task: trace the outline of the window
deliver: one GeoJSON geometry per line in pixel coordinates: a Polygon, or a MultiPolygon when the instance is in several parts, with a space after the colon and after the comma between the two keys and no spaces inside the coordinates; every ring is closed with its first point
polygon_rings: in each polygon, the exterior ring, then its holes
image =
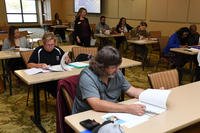
{"type": "Polygon", "coordinates": [[[29,23],[38,22],[37,18],[36,5],[36,0],[5,0],[6,10],[7,15],[7,19],[8,23],[29,23]]]}

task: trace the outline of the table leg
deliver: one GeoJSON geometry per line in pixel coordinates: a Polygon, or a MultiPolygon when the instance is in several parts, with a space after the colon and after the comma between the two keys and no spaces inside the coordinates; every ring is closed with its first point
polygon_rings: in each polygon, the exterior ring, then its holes
{"type": "Polygon", "coordinates": [[[40,91],[38,87],[36,86],[38,85],[33,85],[33,93],[34,107],[34,116],[31,116],[32,121],[34,122],[36,126],[40,129],[41,132],[46,133],[46,131],[42,125],[41,123],[41,119],[40,115],[41,117],[40,112],[40,94],[39,96],[40,91]]]}
{"type": "Polygon", "coordinates": [[[134,44],[133,47],[133,59],[136,60],[137,60],[137,53],[138,51],[141,55],[142,61],[142,68],[144,71],[144,67],[146,63],[147,59],[148,52],[148,48],[144,45],[140,45],[134,44]]]}
{"type": "Polygon", "coordinates": [[[144,71],[144,67],[146,63],[147,59],[148,52],[148,48],[144,45],[143,51],[144,49],[143,54],[142,58],[143,56],[142,62],[142,66],[144,71]]]}
{"type": "Polygon", "coordinates": [[[2,60],[2,64],[3,74],[4,90],[5,93],[6,87],[6,80],[9,84],[10,95],[12,95],[12,83],[11,74],[9,70],[7,70],[7,61],[9,60],[2,60]]]}
{"type": "Polygon", "coordinates": [[[6,77],[5,68],[5,64],[4,60],[1,60],[2,64],[3,77],[3,81],[4,91],[5,94],[6,88],[6,77]]]}

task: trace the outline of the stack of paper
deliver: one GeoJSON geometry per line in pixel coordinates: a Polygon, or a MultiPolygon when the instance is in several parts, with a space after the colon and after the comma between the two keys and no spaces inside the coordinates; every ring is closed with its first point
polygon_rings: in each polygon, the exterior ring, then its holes
{"type": "Polygon", "coordinates": [[[168,95],[170,94],[171,90],[150,89],[149,89],[147,89],[141,93],[139,97],[139,101],[133,104],[142,104],[146,106],[146,112],[144,115],[140,116],[130,114],[126,113],[108,113],[101,117],[105,120],[115,120],[115,122],[121,125],[123,125],[129,128],[130,128],[137,125],[142,123],[150,119],[151,117],[159,114],[166,111],[167,109],[167,104],[166,106],[168,95]]]}
{"type": "Polygon", "coordinates": [[[70,63],[67,65],[77,68],[83,68],[89,66],[89,64],[81,62],[72,62],[74,63],[70,63]]]}

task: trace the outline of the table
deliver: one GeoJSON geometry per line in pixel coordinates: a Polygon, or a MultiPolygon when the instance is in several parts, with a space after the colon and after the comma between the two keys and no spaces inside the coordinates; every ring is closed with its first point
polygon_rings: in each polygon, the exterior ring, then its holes
{"type": "Polygon", "coordinates": [[[190,55],[197,55],[198,53],[198,51],[194,51],[190,50],[187,48],[170,48],[170,51],[174,52],[179,53],[190,55]]]}
{"type": "MultiPolygon", "coordinates": [[[[174,132],[194,124],[200,122],[200,109],[199,105],[200,97],[199,98],[200,90],[200,82],[195,82],[189,84],[173,88],[171,93],[169,96],[167,101],[168,109],[167,111],[151,118],[147,121],[137,126],[130,128],[128,128],[124,127],[125,132],[128,133],[146,133],[148,132],[155,133],[174,132]]],[[[101,118],[105,113],[100,112],[96,112],[92,110],[89,110],[84,112],[68,116],[65,117],[65,122],[70,126],[77,132],[80,132],[86,130],[78,123],[81,121],[85,119],[94,119],[98,122],[102,123],[102,119],[101,118]]],[[[138,100],[135,99],[131,99],[131,100],[124,101],[123,104],[130,104],[138,100]]]]}
{"type": "MultiPolygon", "coordinates": [[[[9,85],[10,95],[12,95],[12,82],[10,73],[6,70],[6,66],[7,62],[8,59],[17,58],[21,58],[21,56],[19,52],[12,50],[9,50],[5,51],[0,51],[0,59],[2,63],[3,78],[4,88],[4,90],[5,88],[4,93],[6,89],[6,83],[7,81],[9,85]]],[[[73,45],[69,45],[65,46],[61,46],[59,47],[65,51],[72,51],[72,47],[79,47],[81,46],[73,45]]]]}
{"type": "Polygon", "coordinates": [[[63,25],[54,25],[50,27],[53,27],[51,28],[58,29],[65,29],[69,26],[63,25]]]}
{"type": "Polygon", "coordinates": [[[9,50],[5,51],[0,51],[0,59],[2,63],[3,79],[4,91],[5,93],[6,87],[6,82],[8,82],[10,91],[10,95],[12,95],[12,83],[10,71],[9,73],[6,69],[8,58],[9,59],[15,58],[19,58],[21,57],[19,53],[20,52],[16,52],[12,50],[9,50]]]}
{"type": "Polygon", "coordinates": [[[102,39],[108,38],[121,37],[126,35],[120,33],[114,34],[102,34],[98,33],[100,34],[94,34],[94,36],[100,39],[100,47],[103,47],[104,46],[103,43],[104,40],[102,39]]]}
{"type": "Polygon", "coordinates": [[[141,54],[143,55],[142,58],[142,67],[144,71],[145,62],[146,63],[147,62],[148,48],[147,49],[146,45],[158,44],[159,45],[157,40],[145,39],[143,40],[128,40],[126,41],[130,44],[133,44],[133,54],[134,52],[133,59],[137,58],[136,57],[136,48],[137,46],[142,48],[143,52],[142,50],[143,53],[141,54]]]}
{"type": "MultiPolygon", "coordinates": [[[[16,69],[15,74],[28,85],[33,85],[33,92],[34,110],[34,116],[30,118],[32,119],[32,120],[42,132],[45,132],[45,130],[42,125],[41,123],[40,110],[40,98],[39,91],[40,93],[38,86],[37,88],[37,84],[46,82],[51,81],[53,81],[65,78],[71,76],[79,74],[82,70],[83,68],[80,69],[74,68],[73,67],[72,71],[56,72],[41,73],[33,75],[30,75],[26,74],[24,70],[17,70],[16,69]]],[[[125,58],[122,59],[122,65],[121,63],[120,68],[125,68],[134,66],[141,65],[141,62],[136,61],[125,58]]]]}
{"type": "Polygon", "coordinates": [[[179,47],[181,48],[170,48],[170,51],[176,54],[187,55],[189,55],[187,57],[189,58],[190,68],[190,72],[192,76],[191,77],[191,81],[192,83],[193,79],[195,71],[192,66],[192,65],[194,61],[195,60],[196,60],[198,52],[198,50],[191,50],[188,48],[183,48],[179,47]]]}

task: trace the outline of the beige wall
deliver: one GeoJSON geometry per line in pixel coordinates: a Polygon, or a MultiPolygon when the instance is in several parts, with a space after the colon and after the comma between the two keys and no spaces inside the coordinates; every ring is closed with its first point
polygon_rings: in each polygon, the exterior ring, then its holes
{"type": "MultiPolygon", "coordinates": [[[[151,0],[147,0],[147,6],[145,7],[140,7],[142,8],[146,8],[146,20],[145,20],[148,24],[148,30],[158,30],[162,31],[162,34],[165,35],[169,35],[181,27],[190,25],[190,23],[169,22],[155,22],[150,21],[150,13],[151,9],[150,8],[151,0]]],[[[51,4],[52,8],[51,10],[52,18],[54,18],[55,11],[56,12],[58,12],[60,16],[60,18],[64,20],[68,20],[70,22],[74,20],[75,13],[73,11],[73,0],[51,0],[51,4]]],[[[117,18],[107,17],[107,23],[111,26],[109,27],[113,27],[118,23],[119,19],[120,18],[117,18]]],[[[5,25],[6,23],[6,16],[1,12],[5,12],[5,6],[2,7],[4,8],[0,8],[0,13],[1,11],[0,18],[0,25],[5,25]]],[[[88,16],[90,23],[98,23],[100,15],[93,15],[89,14],[88,16]]],[[[140,21],[140,20],[127,19],[127,23],[128,23],[134,27],[137,26],[140,21]]],[[[4,0],[0,0],[0,4],[3,5],[4,5],[4,0]]],[[[200,24],[197,24],[198,28],[199,33],[200,31],[200,24]]],[[[116,7],[110,6],[108,7],[110,8],[114,8],[116,7]]],[[[103,1],[105,0],[101,0],[103,1]]],[[[104,6],[103,8],[105,8],[104,6]]]]}
{"type": "MultiPolygon", "coordinates": [[[[147,0],[147,6],[143,8],[146,8],[146,20],[145,20],[148,24],[148,30],[158,30],[162,31],[162,35],[170,35],[175,31],[181,27],[185,26],[189,26],[190,24],[190,23],[172,22],[162,22],[156,21],[158,22],[152,21],[154,22],[150,21],[150,7],[151,1],[149,0],[147,0]]],[[[63,18],[67,19],[68,21],[72,21],[75,14],[74,12],[73,14],[73,0],[63,0],[62,9],[63,18]]],[[[112,18],[107,17],[107,23],[111,26],[109,27],[113,27],[118,23],[119,19],[120,18],[112,18]]],[[[91,15],[89,14],[88,16],[90,23],[98,23],[100,15],[91,15]]],[[[128,19],[127,22],[128,23],[134,27],[136,27],[140,21],[141,20],[136,20],[128,19]]],[[[198,24],[197,23],[198,29],[199,33],[200,31],[200,25],[198,24]]],[[[110,8],[116,8],[111,6],[110,8]]]]}

